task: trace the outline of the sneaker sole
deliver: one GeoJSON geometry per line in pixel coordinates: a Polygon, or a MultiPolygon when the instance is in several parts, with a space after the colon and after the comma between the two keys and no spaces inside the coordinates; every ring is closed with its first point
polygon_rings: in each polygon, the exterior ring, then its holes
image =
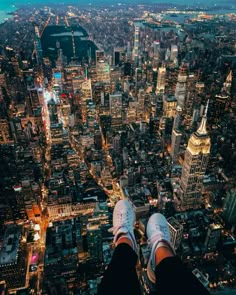
{"type": "Polygon", "coordinates": [[[150,259],[149,259],[147,267],[147,275],[149,280],[154,284],[155,284],[156,280],[155,274],[151,266],[151,264],[150,259]]]}

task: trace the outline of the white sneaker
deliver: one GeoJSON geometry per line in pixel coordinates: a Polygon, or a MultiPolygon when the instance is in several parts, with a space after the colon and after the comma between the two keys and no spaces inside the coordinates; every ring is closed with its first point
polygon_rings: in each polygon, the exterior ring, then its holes
{"type": "Polygon", "coordinates": [[[121,200],[116,203],[113,213],[113,226],[109,231],[113,233],[114,237],[114,238],[113,242],[116,244],[120,237],[128,237],[132,242],[134,251],[137,253],[137,244],[135,239],[134,232],[135,214],[132,206],[128,200],[121,200]]]}
{"type": "Polygon", "coordinates": [[[174,248],[171,244],[171,240],[169,228],[166,218],[161,214],[159,213],[154,213],[149,219],[146,230],[147,235],[148,239],[148,243],[151,248],[151,252],[147,268],[147,274],[150,281],[155,284],[156,279],[155,276],[155,253],[157,248],[162,247],[169,247],[173,252],[175,254],[174,248]]]}

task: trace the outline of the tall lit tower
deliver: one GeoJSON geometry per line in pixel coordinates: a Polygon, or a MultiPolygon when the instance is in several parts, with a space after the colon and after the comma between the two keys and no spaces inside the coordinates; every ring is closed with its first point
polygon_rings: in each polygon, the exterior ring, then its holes
{"type": "Polygon", "coordinates": [[[112,119],[112,125],[118,125],[122,124],[122,93],[113,93],[115,94],[110,94],[109,99],[110,111],[110,115],[112,119]]]}
{"type": "Polygon", "coordinates": [[[197,77],[193,74],[189,74],[186,81],[186,94],[185,98],[183,114],[184,116],[184,124],[187,130],[188,129],[191,127],[192,118],[195,104],[196,104],[196,99],[197,95],[196,86],[197,81],[196,79],[197,77]]]}
{"type": "Polygon", "coordinates": [[[158,70],[157,86],[156,87],[156,94],[163,94],[165,89],[165,85],[166,73],[166,68],[164,67],[160,67],[158,70]]]}
{"type": "Polygon", "coordinates": [[[176,117],[175,117],[172,131],[171,144],[171,151],[170,153],[172,158],[172,162],[175,164],[177,162],[179,151],[180,144],[182,136],[182,134],[179,127],[180,127],[181,119],[182,108],[178,106],[177,105],[176,112],[176,117]]]}
{"type": "Polygon", "coordinates": [[[140,30],[139,26],[135,26],[134,41],[134,45],[133,49],[132,58],[136,66],[138,66],[139,54],[139,38],[140,30]]]}
{"type": "Polygon", "coordinates": [[[97,82],[102,83],[110,84],[110,68],[109,64],[105,61],[103,60],[101,60],[97,62],[96,66],[97,82]]]}
{"type": "Polygon", "coordinates": [[[184,108],[186,95],[186,85],[187,79],[186,68],[182,67],[181,69],[180,67],[180,71],[178,76],[177,81],[175,92],[175,96],[177,100],[178,105],[182,108],[184,108]]]}
{"type": "Polygon", "coordinates": [[[153,42],[153,66],[154,68],[158,68],[158,65],[160,61],[160,44],[159,40],[157,40],[153,42]]]}
{"type": "Polygon", "coordinates": [[[210,152],[211,145],[210,138],[208,134],[206,129],[207,117],[207,113],[209,101],[208,102],[206,108],[199,127],[197,131],[192,134],[189,140],[185,155],[182,172],[180,184],[180,188],[178,193],[178,197],[180,200],[180,210],[196,209],[200,207],[204,204],[204,200],[202,196],[203,178],[206,170],[210,152]]]}

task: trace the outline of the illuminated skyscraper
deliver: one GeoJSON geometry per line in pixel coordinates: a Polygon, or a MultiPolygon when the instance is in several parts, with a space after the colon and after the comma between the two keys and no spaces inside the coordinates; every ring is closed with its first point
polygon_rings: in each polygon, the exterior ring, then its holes
{"type": "Polygon", "coordinates": [[[176,114],[177,102],[175,97],[173,96],[169,96],[165,95],[163,101],[163,116],[169,118],[174,118],[176,114]]]}
{"type": "Polygon", "coordinates": [[[180,188],[178,194],[180,201],[180,210],[196,209],[200,207],[204,204],[204,200],[202,196],[203,178],[206,170],[210,152],[211,145],[210,138],[208,134],[206,129],[207,117],[208,103],[198,130],[192,134],[189,140],[185,155],[182,172],[180,184],[180,188]]]}
{"type": "Polygon", "coordinates": [[[185,70],[186,70],[185,68],[181,68],[179,73],[177,83],[176,85],[175,96],[177,100],[178,104],[181,108],[184,108],[185,101],[186,95],[186,87],[187,75],[185,70]]]}
{"type": "Polygon", "coordinates": [[[110,84],[110,67],[108,63],[103,60],[101,60],[97,62],[96,66],[97,78],[97,82],[110,84]]]}
{"type": "Polygon", "coordinates": [[[171,61],[175,61],[175,60],[178,56],[178,49],[177,45],[172,44],[171,47],[170,55],[170,59],[171,61]]]}
{"type": "Polygon", "coordinates": [[[92,100],[92,92],[91,79],[85,80],[82,84],[81,90],[82,94],[81,100],[82,104],[82,121],[83,123],[87,122],[87,100],[92,100]]]}
{"type": "Polygon", "coordinates": [[[189,74],[186,81],[186,93],[184,107],[183,111],[184,119],[184,124],[187,129],[189,129],[191,126],[192,118],[194,109],[194,105],[196,102],[197,93],[196,84],[196,76],[193,74],[189,74]]]}
{"type": "Polygon", "coordinates": [[[138,95],[137,110],[137,121],[143,121],[145,118],[145,93],[144,89],[139,89],[138,95]]]}
{"type": "Polygon", "coordinates": [[[135,26],[134,41],[134,45],[133,49],[132,58],[135,63],[136,66],[138,66],[139,54],[139,38],[140,30],[139,26],[135,26]]]}
{"type": "Polygon", "coordinates": [[[92,99],[87,99],[86,102],[86,117],[87,121],[86,119],[87,126],[91,132],[94,132],[94,128],[96,120],[96,114],[95,105],[92,99]]]}
{"type": "Polygon", "coordinates": [[[122,124],[122,94],[120,93],[110,94],[109,104],[110,106],[110,113],[112,120],[112,125],[118,125],[122,124]]]}
{"type": "Polygon", "coordinates": [[[172,158],[172,162],[175,163],[177,162],[177,158],[178,158],[180,144],[182,136],[182,134],[180,131],[179,126],[180,128],[181,115],[182,111],[181,107],[177,106],[177,114],[175,118],[173,127],[172,131],[171,144],[171,151],[170,153],[172,158]]]}
{"type": "Polygon", "coordinates": [[[164,93],[165,89],[165,84],[166,72],[166,68],[164,67],[160,67],[158,70],[157,86],[156,87],[156,94],[159,94],[164,93]]]}
{"type": "Polygon", "coordinates": [[[113,138],[113,148],[114,152],[118,154],[120,152],[121,144],[121,139],[119,134],[115,134],[117,135],[113,138]]]}
{"type": "Polygon", "coordinates": [[[136,122],[136,116],[137,102],[129,102],[129,106],[127,111],[126,120],[129,123],[136,122]]]}
{"type": "Polygon", "coordinates": [[[102,237],[101,226],[100,222],[95,221],[91,221],[87,226],[87,235],[88,247],[88,251],[90,255],[90,259],[95,262],[101,262],[102,260],[103,255],[102,250],[102,237]]]}
{"type": "Polygon", "coordinates": [[[160,44],[159,40],[157,40],[153,42],[153,66],[154,68],[158,68],[158,65],[160,61],[160,44]]]}

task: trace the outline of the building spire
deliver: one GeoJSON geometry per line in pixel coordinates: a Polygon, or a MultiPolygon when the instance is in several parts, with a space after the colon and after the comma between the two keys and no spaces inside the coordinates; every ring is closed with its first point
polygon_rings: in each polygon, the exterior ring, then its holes
{"type": "Polygon", "coordinates": [[[209,99],[208,99],[204,114],[201,121],[200,125],[197,131],[197,134],[200,135],[207,135],[206,125],[207,121],[207,115],[209,104],[209,99]]]}

